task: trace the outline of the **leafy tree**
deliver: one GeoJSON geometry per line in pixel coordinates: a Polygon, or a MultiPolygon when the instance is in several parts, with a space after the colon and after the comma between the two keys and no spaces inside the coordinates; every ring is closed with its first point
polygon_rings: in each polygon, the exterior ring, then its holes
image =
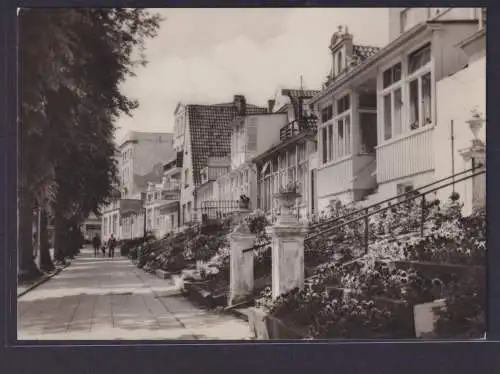
{"type": "Polygon", "coordinates": [[[78,226],[91,211],[97,211],[99,206],[106,201],[116,176],[116,166],[113,159],[115,151],[113,141],[114,123],[120,114],[130,115],[139,103],[124,96],[120,91],[120,85],[136,66],[147,63],[143,53],[145,39],[156,35],[161,18],[142,9],[23,9],[20,13],[20,100],[21,104],[19,140],[20,147],[19,194],[19,274],[21,279],[36,277],[39,273],[32,256],[31,227],[32,220],[31,209],[34,203],[45,207],[48,202],[55,218],[56,232],[56,255],[61,261],[68,254],[66,249],[70,244],[67,234],[71,227],[75,233],[78,226]]]}

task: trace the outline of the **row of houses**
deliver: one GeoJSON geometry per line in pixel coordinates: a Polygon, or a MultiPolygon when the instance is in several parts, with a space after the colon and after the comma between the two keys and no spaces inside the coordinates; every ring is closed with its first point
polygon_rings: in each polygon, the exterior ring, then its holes
{"type": "MultiPolygon", "coordinates": [[[[485,126],[470,125],[484,123],[486,96],[485,11],[480,8],[390,8],[389,27],[390,43],[382,48],[357,44],[347,27],[340,27],[332,36],[328,48],[331,58],[331,68],[320,90],[280,89],[265,108],[249,103],[243,95],[235,95],[232,102],[212,105],[180,104],[175,109],[174,134],[132,133],[120,146],[121,194],[104,211],[102,218],[103,238],[113,233],[123,239],[141,236],[148,230],[160,237],[168,232],[180,230],[190,222],[218,217],[238,208],[241,195],[249,198],[251,208],[271,214],[278,209],[272,195],[291,181],[296,182],[302,195],[297,202],[297,214],[304,222],[325,210],[332,201],[374,203],[484,162],[485,126]]],[[[469,181],[440,192],[445,198],[454,188],[463,197],[466,211],[472,208],[473,200],[485,195],[469,181]]]]}

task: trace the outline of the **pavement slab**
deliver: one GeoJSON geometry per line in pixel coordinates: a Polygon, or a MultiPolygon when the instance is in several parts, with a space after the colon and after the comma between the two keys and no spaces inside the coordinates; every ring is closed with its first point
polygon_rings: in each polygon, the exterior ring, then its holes
{"type": "Polygon", "coordinates": [[[45,283],[18,298],[18,340],[201,340],[205,339],[214,340],[246,340],[251,338],[251,333],[247,322],[240,320],[235,317],[202,309],[182,296],[171,280],[164,280],[140,270],[126,258],[116,257],[112,259],[93,256],[93,250],[85,247],[68,268],[45,283]]]}

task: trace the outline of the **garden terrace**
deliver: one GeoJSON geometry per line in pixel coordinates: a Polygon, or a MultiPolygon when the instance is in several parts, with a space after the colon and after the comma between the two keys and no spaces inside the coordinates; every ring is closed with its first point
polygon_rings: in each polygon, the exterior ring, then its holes
{"type": "MultiPolygon", "coordinates": [[[[421,193],[415,192],[402,201],[367,214],[351,211],[347,213],[350,218],[325,230],[315,229],[306,241],[305,256],[307,281],[304,289],[293,291],[274,300],[270,296],[270,288],[262,294],[257,304],[270,311],[273,318],[278,318],[290,325],[308,329],[308,336],[316,338],[410,338],[415,337],[413,306],[439,299],[444,300],[444,308],[436,309],[435,337],[480,337],[484,334],[485,278],[485,214],[483,209],[468,217],[462,216],[458,194],[452,195],[445,204],[426,200],[425,196],[448,184],[421,193]]],[[[483,170],[460,179],[456,178],[454,184],[482,174],[483,170]]],[[[352,208],[336,205],[337,210],[344,212],[352,208]]]]}

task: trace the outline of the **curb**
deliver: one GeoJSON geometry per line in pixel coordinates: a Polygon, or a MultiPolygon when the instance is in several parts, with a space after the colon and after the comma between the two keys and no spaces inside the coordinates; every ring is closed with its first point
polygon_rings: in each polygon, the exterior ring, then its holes
{"type": "Polygon", "coordinates": [[[57,275],[63,270],[67,268],[67,267],[71,265],[71,262],[68,262],[65,266],[57,268],[56,269],[52,274],[44,276],[37,282],[32,285],[25,290],[17,294],[17,298],[19,298],[23,296],[29,292],[45,283],[52,278],[57,275]]]}

